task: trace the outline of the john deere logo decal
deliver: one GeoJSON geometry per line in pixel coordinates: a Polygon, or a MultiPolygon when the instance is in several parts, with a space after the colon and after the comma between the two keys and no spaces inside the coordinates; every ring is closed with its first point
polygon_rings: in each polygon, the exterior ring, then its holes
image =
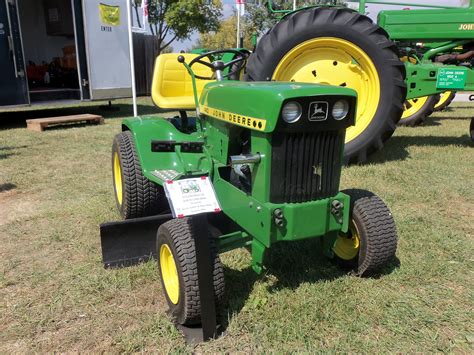
{"type": "Polygon", "coordinates": [[[318,101],[317,102],[313,102],[310,104],[308,117],[310,121],[323,121],[327,119],[328,115],[328,102],[324,102],[318,101]]]}
{"type": "Polygon", "coordinates": [[[220,110],[203,105],[200,106],[200,111],[204,114],[211,117],[237,125],[261,131],[264,131],[266,126],[266,120],[237,114],[220,110]]]}
{"type": "Polygon", "coordinates": [[[470,23],[472,24],[460,24],[460,28],[459,26],[458,30],[474,30],[474,23],[470,23]]]}

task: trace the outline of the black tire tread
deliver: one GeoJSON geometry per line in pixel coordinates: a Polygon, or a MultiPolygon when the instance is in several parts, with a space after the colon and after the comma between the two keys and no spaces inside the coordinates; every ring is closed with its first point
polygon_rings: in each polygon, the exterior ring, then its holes
{"type": "Polygon", "coordinates": [[[117,204],[123,218],[128,219],[150,216],[155,215],[163,211],[167,206],[167,201],[163,189],[159,186],[146,178],[143,174],[141,164],[136,149],[132,133],[128,130],[117,134],[114,141],[114,149],[119,150],[119,154],[122,172],[123,188],[123,198],[121,207],[117,204]]]}
{"type": "Polygon", "coordinates": [[[442,111],[448,107],[452,102],[455,99],[456,95],[456,91],[451,91],[451,92],[448,99],[441,105],[437,107],[434,107],[434,112],[438,112],[442,111]]]}
{"type": "MultiPolygon", "coordinates": [[[[194,227],[191,219],[187,218],[183,219],[174,219],[167,222],[161,226],[158,231],[159,236],[165,228],[171,238],[178,258],[176,261],[179,273],[181,271],[184,284],[184,306],[179,313],[174,315],[179,323],[185,325],[193,325],[201,323],[201,308],[198,279],[195,244],[193,239],[194,227]]],[[[215,241],[212,237],[208,237],[214,267],[213,272],[214,291],[216,306],[221,303],[224,295],[225,287],[223,267],[219,257],[215,241]]],[[[163,291],[165,285],[162,283],[163,291]]],[[[159,256],[159,250],[157,252],[159,256]]]]}
{"type": "MultiPolygon", "coordinates": [[[[357,267],[355,274],[359,276],[364,276],[378,270],[392,260],[395,256],[397,248],[397,234],[395,222],[390,211],[382,199],[369,191],[356,189],[342,191],[351,197],[351,207],[353,216],[360,219],[361,225],[358,226],[362,235],[363,232],[367,236],[365,252],[358,260],[357,267]]],[[[364,248],[364,240],[362,240],[361,248],[364,248]]]]}
{"type": "Polygon", "coordinates": [[[435,111],[434,107],[441,97],[438,95],[431,95],[427,100],[420,110],[413,114],[413,115],[399,121],[398,124],[401,126],[415,127],[423,123],[425,119],[431,115],[435,111]]]}

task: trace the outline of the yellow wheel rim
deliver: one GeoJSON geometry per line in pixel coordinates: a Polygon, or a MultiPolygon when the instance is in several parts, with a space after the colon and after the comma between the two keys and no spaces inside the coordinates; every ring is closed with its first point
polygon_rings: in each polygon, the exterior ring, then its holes
{"type": "Polygon", "coordinates": [[[421,110],[427,101],[429,97],[427,96],[423,96],[425,97],[422,97],[406,100],[404,104],[404,110],[401,119],[406,119],[412,116],[421,110]]]}
{"type": "Polygon", "coordinates": [[[122,203],[123,196],[122,185],[122,177],[120,161],[119,157],[118,152],[114,152],[113,165],[113,169],[114,183],[116,195],[117,200],[120,206],[122,203]]]}
{"type": "Polygon", "coordinates": [[[360,236],[359,232],[357,228],[353,222],[351,222],[350,229],[350,236],[340,235],[337,238],[333,247],[334,253],[340,258],[344,260],[352,260],[357,257],[360,247],[360,236]]]}
{"type": "Polygon", "coordinates": [[[350,42],[339,38],[331,37],[321,37],[304,42],[295,47],[284,56],[273,73],[273,80],[317,83],[348,87],[357,91],[358,99],[356,125],[346,129],[346,143],[353,140],[366,130],[375,115],[380,99],[380,80],[376,67],[368,55],[361,48],[350,42]]]}
{"type": "Polygon", "coordinates": [[[437,108],[445,104],[449,99],[452,93],[451,91],[447,91],[442,94],[441,93],[440,99],[435,106],[435,108],[437,108]]]}
{"type": "Polygon", "coordinates": [[[179,280],[178,273],[175,261],[172,252],[170,248],[167,244],[163,244],[160,249],[160,263],[161,275],[163,282],[165,286],[165,290],[168,297],[173,304],[177,304],[179,300],[179,280]]]}

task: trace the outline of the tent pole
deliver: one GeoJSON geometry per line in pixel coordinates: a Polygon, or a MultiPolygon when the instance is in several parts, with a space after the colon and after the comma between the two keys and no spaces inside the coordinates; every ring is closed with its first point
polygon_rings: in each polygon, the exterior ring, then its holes
{"type": "Polygon", "coordinates": [[[240,7],[242,5],[238,4],[237,7],[237,38],[236,47],[239,48],[240,40],[240,7]]]}
{"type": "Polygon", "coordinates": [[[130,66],[132,86],[133,109],[134,118],[138,116],[137,107],[137,101],[136,86],[134,57],[133,36],[132,30],[131,15],[131,0],[127,0],[127,12],[128,28],[129,40],[130,62],[130,66]]]}

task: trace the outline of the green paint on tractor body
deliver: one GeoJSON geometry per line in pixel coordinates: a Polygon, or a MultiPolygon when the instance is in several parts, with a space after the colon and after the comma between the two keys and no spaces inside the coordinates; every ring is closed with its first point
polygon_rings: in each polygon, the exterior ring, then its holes
{"type": "Polygon", "coordinates": [[[410,40],[417,41],[442,42],[457,40],[472,40],[474,32],[474,9],[463,8],[451,9],[407,10],[391,10],[381,11],[378,16],[378,24],[386,30],[389,34],[391,39],[398,41],[406,41],[410,40]]]}
{"type": "Polygon", "coordinates": [[[254,130],[262,131],[268,133],[273,132],[279,119],[281,107],[283,102],[291,99],[298,99],[306,97],[341,95],[354,96],[354,90],[343,88],[324,85],[318,85],[306,83],[266,82],[253,82],[227,81],[225,82],[216,82],[207,84],[202,93],[200,101],[200,108],[210,108],[208,112],[201,110],[204,114],[212,116],[214,109],[217,117],[219,112],[227,112],[241,118],[241,122],[233,119],[232,123],[254,130]],[[254,119],[257,125],[253,125],[254,119]]]}
{"type": "Polygon", "coordinates": [[[170,120],[153,117],[142,117],[140,118],[131,118],[123,121],[123,130],[128,130],[132,132],[135,140],[135,144],[140,160],[144,176],[156,183],[162,185],[162,181],[152,173],[157,170],[175,170],[181,174],[190,176],[197,175],[207,175],[212,169],[211,160],[203,154],[187,153],[182,153],[178,147],[175,152],[152,152],[150,143],[154,140],[162,141],[187,142],[203,142],[203,137],[202,132],[184,133],[177,129],[170,120]]]}
{"type": "Polygon", "coordinates": [[[447,90],[466,91],[474,90],[474,69],[467,67],[463,67],[432,62],[433,56],[451,52],[457,47],[465,45],[474,40],[474,11],[473,2],[469,8],[454,8],[419,10],[395,10],[381,11],[378,16],[378,24],[387,31],[392,40],[405,44],[410,43],[413,47],[417,43],[423,43],[424,52],[419,54],[419,61],[415,64],[406,62],[408,91],[407,99],[441,93],[447,90]]]}
{"type": "MultiPolygon", "coordinates": [[[[171,120],[156,117],[128,119],[123,122],[123,130],[130,130],[133,134],[136,148],[145,177],[159,185],[165,184],[156,171],[173,170],[177,172],[176,178],[208,175],[211,179],[223,213],[235,226],[219,237],[218,244],[223,251],[247,245],[252,245],[252,264],[255,271],[261,273],[265,251],[277,242],[298,240],[317,237],[325,237],[326,253],[331,254],[332,245],[338,233],[348,231],[350,215],[349,210],[350,203],[349,196],[339,192],[339,180],[341,171],[345,129],[354,123],[356,99],[356,93],[352,89],[313,84],[276,82],[252,83],[227,80],[207,83],[199,100],[200,113],[193,132],[185,133],[179,130],[171,120]],[[280,156],[281,150],[275,150],[285,132],[303,145],[311,144],[309,139],[320,140],[321,155],[328,156],[324,166],[305,166],[306,171],[298,174],[313,177],[321,186],[315,189],[322,191],[318,197],[298,196],[298,192],[280,196],[279,186],[274,182],[286,173],[279,169],[297,168],[299,160],[308,160],[309,151],[301,150],[294,156],[280,156]],[[260,155],[260,162],[251,165],[249,187],[240,186],[229,162],[229,157],[243,153],[260,155]],[[151,152],[151,141],[163,141],[179,143],[188,142],[204,143],[202,152],[182,152],[179,144],[174,145],[174,151],[162,152],[151,152]],[[282,106],[289,101],[298,102],[302,108],[302,117],[297,123],[287,124],[282,119],[282,106]],[[332,106],[336,100],[346,100],[351,108],[343,120],[335,120],[331,113],[332,106]],[[316,120],[310,121],[320,102],[326,116],[316,120]],[[275,209],[283,213],[283,223],[278,226],[275,222],[275,209]],[[344,207],[335,213],[332,203],[337,200],[344,207]],[[248,149],[244,153],[239,149],[244,144],[248,149]],[[290,194],[294,201],[285,200],[290,194]]],[[[303,186],[297,181],[293,181],[294,186],[303,186]]]]}

